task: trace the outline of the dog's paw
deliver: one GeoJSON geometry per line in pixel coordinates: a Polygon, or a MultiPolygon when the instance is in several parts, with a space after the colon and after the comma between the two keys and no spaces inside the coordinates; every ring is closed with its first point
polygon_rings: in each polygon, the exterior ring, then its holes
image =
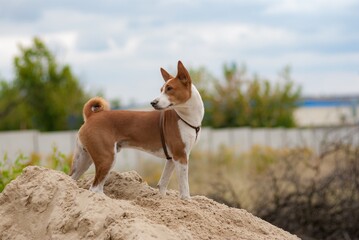
{"type": "Polygon", "coordinates": [[[93,187],[92,184],[89,189],[90,191],[95,193],[104,194],[103,189],[102,187],[98,186],[93,187]]]}
{"type": "Polygon", "coordinates": [[[163,187],[162,187],[159,185],[157,185],[157,187],[159,190],[159,194],[162,196],[166,196],[167,189],[163,187]]]}
{"type": "Polygon", "coordinates": [[[180,199],[186,201],[191,201],[191,197],[188,195],[184,195],[186,196],[180,196],[180,199]]]}

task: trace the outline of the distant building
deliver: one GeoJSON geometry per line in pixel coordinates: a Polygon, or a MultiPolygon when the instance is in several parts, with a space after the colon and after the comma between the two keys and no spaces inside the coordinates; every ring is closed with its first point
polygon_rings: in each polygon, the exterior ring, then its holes
{"type": "Polygon", "coordinates": [[[299,107],[294,113],[298,126],[323,126],[344,125],[359,124],[359,95],[355,96],[339,96],[317,97],[307,97],[302,99],[299,103],[299,107]]]}

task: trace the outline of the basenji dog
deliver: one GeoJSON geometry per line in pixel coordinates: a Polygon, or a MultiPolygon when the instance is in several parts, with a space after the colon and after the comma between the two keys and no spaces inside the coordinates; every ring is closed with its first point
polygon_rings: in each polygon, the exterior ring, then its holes
{"type": "Polygon", "coordinates": [[[191,77],[180,60],[177,66],[177,74],[175,78],[162,68],[161,73],[165,82],[161,89],[161,94],[150,103],[156,111],[140,111],[110,110],[108,103],[100,97],[91,98],[84,106],[83,111],[84,123],[79,130],[74,155],[70,176],[76,180],[94,163],[96,172],[94,180],[90,188],[91,191],[103,193],[103,186],[116,158],[116,154],[123,148],[132,148],[148,152],[160,157],[167,159],[158,185],[159,191],[162,195],[166,195],[167,188],[172,172],[176,169],[179,185],[180,199],[190,199],[188,176],[188,166],[190,151],[199,138],[201,124],[204,114],[204,107],[202,99],[197,89],[192,83],[191,77]]]}

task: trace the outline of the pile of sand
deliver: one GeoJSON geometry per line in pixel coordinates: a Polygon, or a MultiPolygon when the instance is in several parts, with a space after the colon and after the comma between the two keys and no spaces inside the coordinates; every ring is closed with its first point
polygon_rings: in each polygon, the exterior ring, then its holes
{"type": "Polygon", "coordinates": [[[77,183],[61,172],[33,166],[24,169],[22,175],[10,183],[0,195],[0,239],[37,239],[162,239],[272,239],[298,239],[298,238],[252,215],[244,210],[230,208],[202,196],[194,196],[191,201],[179,200],[177,191],[169,191],[168,196],[161,198],[157,190],[148,186],[136,172],[117,173],[112,172],[105,186],[105,195],[91,192],[83,188],[88,188],[91,181],[90,176],[77,183]]]}

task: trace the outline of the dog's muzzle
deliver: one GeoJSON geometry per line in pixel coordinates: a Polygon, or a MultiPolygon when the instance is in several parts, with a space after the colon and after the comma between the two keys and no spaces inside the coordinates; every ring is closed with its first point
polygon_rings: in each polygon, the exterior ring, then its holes
{"type": "Polygon", "coordinates": [[[161,107],[158,105],[159,101],[159,100],[156,99],[151,102],[152,107],[156,109],[156,110],[160,110],[168,108],[174,105],[172,103],[165,107],[161,107]]]}
{"type": "Polygon", "coordinates": [[[159,101],[157,100],[153,100],[151,103],[152,106],[156,109],[157,109],[157,105],[159,101]]]}

